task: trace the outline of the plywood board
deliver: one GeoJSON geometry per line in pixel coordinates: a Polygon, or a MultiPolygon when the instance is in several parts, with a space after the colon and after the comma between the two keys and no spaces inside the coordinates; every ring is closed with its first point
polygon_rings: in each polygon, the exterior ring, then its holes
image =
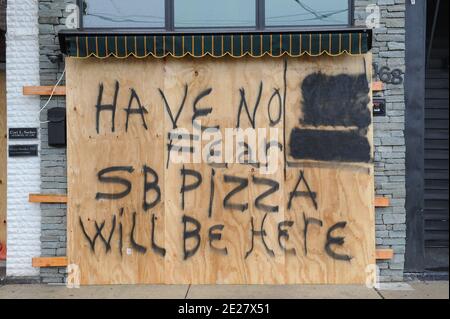
{"type": "Polygon", "coordinates": [[[374,201],[370,55],[360,57],[278,58],[129,59],[125,60],[67,59],[68,147],[68,262],[79,267],[82,284],[186,283],[205,284],[365,283],[367,266],[375,263],[374,201]],[[266,170],[267,154],[271,155],[270,166],[266,170]],[[248,134],[240,139],[237,129],[248,134]]]}
{"type": "Polygon", "coordinates": [[[7,179],[7,121],[6,96],[6,75],[4,70],[0,70],[0,243],[6,245],[6,219],[7,187],[6,183],[7,179]]]}

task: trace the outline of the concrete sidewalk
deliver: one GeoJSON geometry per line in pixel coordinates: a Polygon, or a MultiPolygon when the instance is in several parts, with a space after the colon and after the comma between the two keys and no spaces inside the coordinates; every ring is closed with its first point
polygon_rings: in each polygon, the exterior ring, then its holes
{"type": "Polygon", "coordinates": [[[274,286],[238,286],[234,285],[224,286],[167,285],[169,286],[155,285],[111,286],[91,286],[78,289],[69,289],[64,286],[46,285],[7,285],[0,287],[0,299],[47,299],[51,298],[66,299],[82,298],[93,299],[109,299],[113,298],[124,299],[255,299],[367,299],[449,299],[449,286],[448,281],[436,281],[434,282],[413,282],[393,284],[382,284],[381,289],[369,289],[363,286],[331,286],[327,285],[317,286],[313,285],[307,286],[294,285],[274,286]]]}

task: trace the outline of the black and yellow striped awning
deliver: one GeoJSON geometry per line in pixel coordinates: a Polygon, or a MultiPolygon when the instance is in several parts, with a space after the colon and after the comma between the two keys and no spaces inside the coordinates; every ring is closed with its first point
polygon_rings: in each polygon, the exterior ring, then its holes
{"type": "Polygon", "coordinates": [[[245,56],[259,57],[266,56],[279,57],[285,55],[296,57],[304,55],[317,56],[324,55],[337,56],[342,54],[359,55],[367,53],[371,48],[371,31],[364,29],[352,29],[347,31],[330,31],[265,33],[195,33],[191,34],[179,33],[167,33],[151,34],[133,33],[107,34],[95,32],[85,32],[63,31],[59,34],[62,52],[70,57],[83,58],[91,57],[104,58],[110,57],[125,58],[132,56],[142,58],[150,56],[158,58],[169,56],[178,58],[189,56],[197,58],[207,56],[217,57],[230,56],[237,58],[245,56]]]}

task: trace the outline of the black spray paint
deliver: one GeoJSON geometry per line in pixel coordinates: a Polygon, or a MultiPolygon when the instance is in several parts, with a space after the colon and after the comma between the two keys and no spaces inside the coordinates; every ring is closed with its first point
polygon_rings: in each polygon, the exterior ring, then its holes
{"type": "Polygon", "coordinates": [[[130,115],[136,114],[141,116],[142,124],[146,131],[148,128],[145,119],[144,114],[148,114],[148,112],[146,108],[142,105],[139,97],[134,89],[131,89],[131,94],[128,106],[125,110],[126,114],[127,114],[126,119],[126,132],[128,132],[129,122],[130,115]],[[136,101],[138,107],[136,108],[132,108],[133,102],[134,101],[136,101]]]}
{"type": "Polygon", "coordinates": [[[182,222],[184,226],[183,231],[183,244],[184,260],[194,256],[198,250],[200,246],[201,240],[200,232],[201,228],[201,225],[199,221],[191,217],[184,215],[182,218],[182,222]],[[192,238],[195,242],[194,248],[190,249],[187,248],[187,240],[192,238]],[[188,230],[188,223],[194,226],[194,230],[188,230]]]}
{"type": "Polygon", "coordinates": [[[102,82],[99,87],[99,92],[97,100],[96,109],[96,129],[98,135],[100,132],[100,115],[102,111],[111,111],[112,115],[110,116],[112,117],[111,122],[111,132],[115,132],[115,118],[119,88],[120,86],[118,81],[116,81],[115,84],[115,89],[114,96],[112,104],[102,104],[104,88],[104,86],[102,82]]]}
{"type": "Polygon", "coordinates": [[[279,190],[280,186],[278,182],[274,180],[263,178],[258,178],[254,176],[253,177],[253,182],[255,185],[259,185],[268,186],[269,188],[268,190],[264,192],[255,199],[255,207],[260,210],[269,213],[276,213],[280,210],[278,205],[274,206],[265,204],[262,203],[263,200],[279,190]]]}
{"type": "Polygon", "coordinates": [[[166,255],[166,249],[163,248],[157,245],[155,240],[155,236],[156,222],[157,218],[153,213],[152,218],[152,223],[151,242],[152,250],[157,254],[163,257],[166,255]]]}
{"type": "Polygon", "coordinates": [[[243,212],[247,210],[249,205],[246,203],[241,204],[235,203],[231,203],[231,197],[232,197],[243,190],[248,187],[248,179],[244,178],[236,177],[237,176],[224,175],[224,182],[227,183],[234,183],[239,185],[236,187],[226,195],[223,201],[223,207],[227,209],[237,210],[243,212]]]}
{"type": "Polygon", "coordinates": [[[339,254],[332,250],[331,246],[333,245],[337,245],[342,246],[344,243],[344,237],[335,237],[331,234],[336,230],[339,229],[343,229],[345,228],[347,223],[345,222],[339,222],[330,228],[327,233],[327,241],[325,245],[325,250],[328,255],[334,259],[344,261],[349,261],[353,258],[351,256],[342,254],[339,254]]]}
{"type": "Polygon", "coordinates": [[[316,210],[318,209],[318,206],[316,198],[317,198],[317,194],[311,190],[311,189],[304,175],[304,171],[300,170],[299,178],[293,191],[289,193],[288,209],[290,210],[292,207],[293,199],[297,197],[309,197],[313,204],[316,210]],[[302,181],[305,186],[307,191],[299,191],[299,187],[302,181]]]}
{"type": "Polygon", "coordinates": [[[296,251],[295,248],[293,248],[287,249],[285,245],[283,245],[282,240],[283,237],[287,243],[290,237],[289,235],[288,228],[292,228],[295,222],[291,221],[283,221],[278,224],[278,239],[279,247],[288,255],[296,255],[296,251]]]}
{"type": "Polygon", "coordinates": [[[209,230],[209,245],[211,249],[215,251],[224,256],[228,255],[228,251],[226,247],[224,248],[218,248],[212,244],[214,243],[212,242],[219,241],[222,239],[222,232],[225,226],[223,225],[214,225],[216,226],[212,226],[209,230]]]}
{"type": "Polygon", "coordinates": [[[241,99],[238,111],[236,128],[240,128],[240,120],[243,107],[251,124],[254,129],[256,128],[256,115],[258,108],[259,108],[262,95],[263,87],[263,83],[261,80],[258,94],[252,114],[250,114],[249,106],[248,106],[245,89],[241,87],[240,91],[241,99]]]}
{"type": "Polygon", "coordinates": [[[255,230],[254,222],[254,218],[252,216],[251,219],[251,246],[249,250],[245,255],[245,259],[246,259],[252,254],[254,247],[254,242],[255,236],[261,237],[262,242],[266,250],[266,251],[270,257],[274,257],[275,255],[274,251],[269,248],[265,240],[265,238],[267,235],[266,230],[265,232],[264,225],[268,214],[266,214],[263,219],[261,224],[261,228],[259,230],[255,230]]]}
{"type": "Polygon", "coordinates": [[[303,116],[302,124],[317,126],[343,126],[348,127],[355,126],[361,129],[368,127],[371,123],[371,115],[368,106],[370,99],[369,95],[370,89],[366,74],[354,75],[343,74],[335,76],[330,76],[320,73],[315,73],[306,77],[302,83],[303,107],[303,116]]]}
{"type": "Polygon", "coordinates": [[[110,193],[102,193],[100,192],[96,193],[96,200],[104,199],[113,200],[117,200],[125,197],[131,192],[132,186],[131,182],[127,179],[116,176],[104,176],[110,173],[117,172],[123,172],[132,173],[134,170],[134,168],[130,166],[119,166],[115,167],[111,167],[100,170],[97,175],[99,182],[104,183],[118,184],[124,186],[126,189],[119,193],[108,194],[110,193]]]}
{"type": "Polygon", "coordinates": [[[147,250],[147,248],[142,245],[138,244],[135,239],[136,218],[136,213],[135,211],[132,215],[132,228],[130,234],[130,241],[132,248],[136,251],[141,254],[145,254],[147,250]]]}
{"type": "Polygon", "coordinates": [[[148,211],[150,209],[155,207],[161,200],[161,190],[159,186],[159,178],[157,172],[150,167],[144,165],[143,169],[144,177],[144,190],[143,207],[144,211],[148,211]],[[156,193],[156,196],[154,200],[150,202],[147,201],[148,192],[149,192],[152,191],[156,193]],[[149,174],[153,177],[152,181],[149,181],[149,174]]]}
{"type": "Polygon", "coordinates": [[[290,151],[293,158],[301,160],[313,160],[333,162],[352,162],[357,163],[361,162],[368,163],[371,161],[371,148],[368,139],[357,130],[341,131],[319,130],[311,130],[295,128],[291,133],[290,142],[290,151]]]}
{"type": "Polygon", "coordinates": [[[307,218],[305,214],[303,212],[304,226],[304,234],[303,232],[304,238],[304,248],[305,256],[309,255],[308,254],[308,247],[307,242],[309,226],[310,224],[312,225],[316,225],[320,227],[324,226],[323,225],[323,223],[321,220],[314,218],[307,218]]]}
{"type": "Polygon", "coordinates": [[[194,170],[187,169],[183,166],[184,167],[180,170],[182,178],[182,183],[180,191],[181,195],[181,206],[183,211],[185,208],[185,193],[188,192],[192,191],[198,188],[202,183],[202,175],[198,172],[194,170]],[[190,184],[186,184],[186,178],[187,176],[191,176],[196,180],[190,184]]]}

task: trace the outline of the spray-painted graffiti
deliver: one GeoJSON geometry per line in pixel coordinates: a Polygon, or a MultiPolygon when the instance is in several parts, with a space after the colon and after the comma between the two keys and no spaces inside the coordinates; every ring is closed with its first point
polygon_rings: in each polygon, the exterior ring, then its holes
{"type": "Polygon", "coordinates": [[[163,68],[158,64],[139,62],[128,70],[121,65],[114,64],[118,76],[107,80],[77,62],[77,72],[91,76],[86,94],[79,101],[68,96],[70,108],[69,116],[78,127],[72,127],[69,135],[80,139],[69,144],[70,196],[76,199],[70,201],[69,236],[74,248],[69,254],[70,262],[80,264],[81,281],[89,283],[122,282],[280,283],[341,281],[339,276],[329,279],[305,279],[300,275],[338,273],[346,269],[365,269],[371,255],[371,241],[364,237],[371,234],[373,218],[370,202],[373,190],[370,95],[370,83],[365,72],[368,61],[361,59],[358,68],[349,72],[356,64],[346,60],[341,72],[304,68],[300,62],[287,59],[265,61],[270,71],[260,71],[255,63],[241,69],[232,64],[220,70],[223,76],[209,70],[220,68],[220,63],[186,67],[172,60],[163,68]],[[99,269],[114,269],[115,278],[96,272],[96,279],[83,274],[83,269],[95,266],[99,269]],[[144,271],[151,265],[152,273],[144,271]]]}
{"type": "MultiPolygon", "coordinates": [[[[107,253],[111,252],[111,242],[114,237],[120,243],[117,248],[121,256],[123,255],[123,244],[124,236],[128,237],[133,249],[138,253],[145,254],[148,250],[144,243],[138,244],[135,239],[136,219],[136,212],[126,212],[124,208],[120,208],[118,214],[113,213],[110,221],[94,221],[90,223],[93,227],[93,231],[89,234],[81,217],[79,223],[85,237],[88,242],[93,253],[95,253],[96,244],[98,240],[107,253]],[[132,227],[123,234],[122,218],[130,218],[132,227]],[[114,233],[118,224],[118,234],[114,233]]],[[[278,213],[279,206],[263,204],[264,199],[279,191],[279,181],[252,176],[252,183],[268,186],[265,190],[254,199],[254,207],[265,216],[260,226],[255,225],[252,217],[250,221],[250,231],[248,235],[251,246],[245,255],[245,259],[250,255],[253,249],[255,237],[260,237],[269,256],[274,257],[274,251],[268,248],[264,239],[267,235],[264,228],[265,219],[269,213],[278,213]]],[[[135,172],[133,167],[112,167],[101,170],[98,174],[98,182],[115,184],[125,187],[121,193],[97,193],[95,197],[98,201],[102,199],[117,200],[126,197],[132,190],[132,182],[128,179],[115,176],[109,173],[121,171],[129,173],[135,172]]],[[[202,222],[187,215],[183,215],[180,221],[183,225],[183,242],[184,260],[193,257],[199,248],[202,237],[202,222]],[[196,248],[189,250],[185,247],[188,240],[193,240],[196,248]],[[188,225],[192,225],[193,230],[187,231],[188,225]]],[[[248,210],[249,204],[242,202],[233,202],[232,198],[240,192],[244,192],[249,186],[249,179],[236,176],[224,175],[222,181],[215,181],[214,172],[211,176],[213,186],[217,182],[237,184],[223,199],[223,206],[217,209],[222,210],[227,209],[243,213],[248,210]]],[[[287,250],[280,238],[289,239],[289,229],[303,229],[304,255],[308,253],[307,247],[308,229],[309,224],[314,224],[324,228],[323,220],[305,217],[303,212],[303,226],[294,225],[294,221],[283,221],[278,224],[278,240],[280,252],[287,252],[295,254],[297,250],[293,248],[287,250]]],[[[143,203],[144,213],[152,207],[160,200],[160,190],[157,173],[149,167],[143,166],[145,184],[143,203]],[[147,195],[149,191],[156,192],[156,199],[151,203],[147,203],[147,195]],[[154,180],[151,184],[147,182],[147,172],[152,172],[154,180]]],[[[194,170],[187,170],[183,167],[180,172],[182,179],[180,187],[180,212],[185,211],[185,193],[197,190],[200,186],[203,180],[201,173],[194,170]],[[187,185],[187,176],[195,180],[187,185]]],[[[289,192],[288,209],[292,209],[294,200],[298,198],[309,199],[317,210],[317,193],[312,191],[304,175],[304,171],[300,171],[298,181],[293,190],[289,192]],[[299,191],[302,182],[307,191],[299,191]]],[[[342,221],[328,227],[324,250],[332,259],[350,261],[351,257],[347,255],[340,255],[333,251],[332,245],[344,245],[344,237],[334,237],[332,234],[334,230],[346,227],[347,221],[342,221]]],[[[225,226],[218,224],[210,227],[207,232],[207,236],[210,248],[218,253],[227,255],[227,248],[217,248],[212,243],[220,241],[225,226]]],[[[151,219],[148,220],[151,233],[151,249],[164,258],[166,250],[156,244],[155,239],[157,217],[151,214],[151,219]]],[[[211,206],[205,215],[211,217],[211,206]]],[[[211,187],[210,195],[214,196],[213,187],[211,187]]]]}

